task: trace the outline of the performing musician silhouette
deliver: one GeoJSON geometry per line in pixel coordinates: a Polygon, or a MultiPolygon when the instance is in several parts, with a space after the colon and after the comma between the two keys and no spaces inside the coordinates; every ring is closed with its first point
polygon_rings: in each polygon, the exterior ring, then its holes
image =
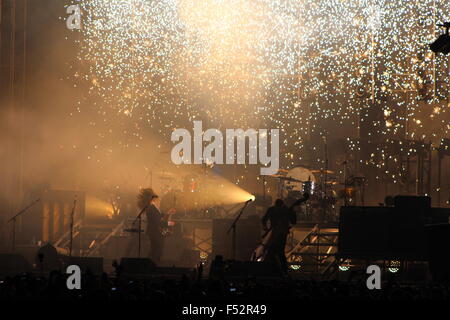
{"type": "Polygon", "coordinates": [[[169,220],[170,215],[174,213],[174,209],[169,210],[166,215],[160,212],[159,207],[160,200],[158,196],[154,193],[152,189],[142,189],[138,197],[138,204],[141,209],[147,206],[145,213],[147,220],[147,228],[146,233],[150,242],[149,258],[152,259],[154,263],[158,264],[160,263],[164,244],[164,238],[168,229],[174,225],[174,222],[170,221],[169,220]]]}
{"type": "Polygon", "coordinates": [[[280,268],[283,273],[286,273],[288,269],[288,263],[285,254],[285,248],[287,239],[291,225],[296,224],[297,220],[295,211],[292,209],[296,206],[305,201],[309,198],[309,194],[305,192],[304,198],[296,201],[291,207],[287,207],[282,199],[277,199],[274,205],[268,209],[262,220],[263,227],[266,232],[271,231],[271,238],[267,245],[264,260],[265,261],[276,263],[280,268]],[[270,222],[270,229],[268,226],[268,222],[270,222]]]}

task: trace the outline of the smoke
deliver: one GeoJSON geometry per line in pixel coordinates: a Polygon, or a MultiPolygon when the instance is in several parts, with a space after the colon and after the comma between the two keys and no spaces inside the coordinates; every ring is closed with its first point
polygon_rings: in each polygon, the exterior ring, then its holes
{"type": "MultiPolygon", "coordinates": [[[[244,202],[250,198],[251,194],[214,172],[215,169],[184,165],[176,167],[170,160],[170,140],[167,135],[171,129],[158,121],[164,117],[171,124],[173,114],[167,114],[163,104],[158,110],[152,105],[153,110],[143,108],[134,114],[127,116],[113,108],[100,107],[105,104],[104,95],[93,94],[86,82],[81,70],[90,70],[90,61],[79,61],[80,47],[79,34],[66,29],[64,19],[57,19],[66,15],[60,1],[36,1],[29,4],[29,18],[27,30],[27,44],[24,58],[26,62],[24,88],[16,80],[14,104],[11,97],[2,97],[0,112],[0,157],[2,161],[1,176],[4,183],[0,198],[1,203],[10,202],[9,210],[3,209],[2,215],[5,219],[46,190],[64,190],[83,191],[87,193],[87,213],[95,216],[112,214],[111,200],[128,198],[134,201],[140,188],[152,186],[162,197],[168,190],[177,190],[185,195],[186,209],[244,202]],[[194,179],[199,190],[189,190],[186,184],[189,179],[194,179]]],[[[254,78],[251,73],[260,71],[247,68],[247,59],[255,59],[254,55],[242,55],[246,50],[241,45],[233,51],[227,51],[232,42],[243,44],[257,39],[238,39],[238,25],[229,25],[232,34],[222,32],[220,26],[210,26],[215,33],[204,39],[210,44],[210,51],[203,54],[201,64],[189,74],[192,79],[185,79],[190,88],[181,88],[187,92],[204,91],[203,98],[195,98],[200,108],[206,103],[227,109],[234,105],[234,111],[228,114],[229,120],[238,119],[237,114],[243,114],[248,105],[256,106],[257,102],[246,99],[261,88],[261,84],[250,81],[254,78]],[[230,65],[236,65],[235,73],[224,72],[230,65]],[[226,45],[221,45],[221,37],[227,34],[226,45]]],[[[204,31],[190,17],[184,16],[194,35],[204,31]]],[[[187,67],[186,60],[179,60],[173,71],[187,67]]],[[[232,22],[239,18],[235,9],[227,21],[232,22]]],[[[192,125],[191,118],[179,115],[186,125],[192,125]]],[[[189,10],[193,3],[185,2],[180,10],[189,10]]],[[[200,7],[198,11],[203,22],[207,18],[200,7]]],[[[246,7],[246,16],[251,15],[251,9],[246,7]]],[[[118,83],[122,80],[117,77],[111,81],[118,83]]],[[[14,71],[17,77],[22,71],[18,69],[14,71]]],[[[119,98],[113,103],[121,104],[119,98]]],[[[17,57],[21,49],[19,45],[17,57]]],[[[127,92],[117,92],[123,95],[127,92]]]]}

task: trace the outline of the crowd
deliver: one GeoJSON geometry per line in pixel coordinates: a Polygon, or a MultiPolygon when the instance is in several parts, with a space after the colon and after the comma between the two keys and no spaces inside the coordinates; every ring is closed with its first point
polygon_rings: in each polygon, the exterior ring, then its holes
{"type": "Polygon", "coordinates": [[[438,284],[408,285],[399,285],[396,281],[384,283],[381,290],[368,290],[364,280],[349,281],[330,280],[326,281],[285,279],[276,281],[261,281],[261,279],[251,278],[236,280],[212,279],[193,279],[185,275],[175,279],[154,278],[150,279],[133,279],[106,275],[96,276],[87,274],[82,277],[82,285],[80,290],[68,290],[66,284],[67,275],[54,270],[46,278],[31,274],[22,274],[0,280],[0,300],[105,300],[109,301],[122,300],[185,301],[250,301],[297,300],[301,301],[322,300],[349,300],[353,301],[366,300],[374,301],[397,300],[450,300],[450,285],[438,284]]]}

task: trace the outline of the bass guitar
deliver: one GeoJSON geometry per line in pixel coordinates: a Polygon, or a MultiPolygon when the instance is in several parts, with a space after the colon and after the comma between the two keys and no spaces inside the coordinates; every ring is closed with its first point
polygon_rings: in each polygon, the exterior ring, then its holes
{"type": "MultiPolygon", "coordinates": [[[[262,236],[262,240],[258,246],[256,248],[252,254],[251,259],[251,261],[257,261],[261,262],[265,260],[267,253],[269,247],[270,247],[272,240],[273,233],[272,231],[272,227],[265,231],[265,232],[262,236]]],[[[308,200],[309,198],[309,193],[304,193],[303,198],[299,199],[292,204],[289,208],[289,210],[291,210],[295,207],[308,200]]]]}
{"type": "Polygon", "coordinates": [[[176,211],[173,207],[171,210],[170,208],[166,214],[165,213],[164,224],[163,222],[164,225],[165,226],[160,228],[160,232],[163,237],[165,237],[169,236],[173,234],[173,228],[176,222],[172,221],[172,215],[176,213],[176,211]]]}

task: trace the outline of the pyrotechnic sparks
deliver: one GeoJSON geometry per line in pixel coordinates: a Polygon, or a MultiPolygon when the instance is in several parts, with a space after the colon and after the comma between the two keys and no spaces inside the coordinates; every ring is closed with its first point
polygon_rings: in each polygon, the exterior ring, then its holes
{"type": "Polygon", "coordinates": [[[91,83],[91,93],[100,96],[104,104],[126,115],[132,115],[137,108],[149,110],[144,116],[152,125],[156,119],[151,118],[154,110],[160,108],[157,113],[165,124],[172,128],[178,119],[188,114],[192,117],[203,115],[214,120],[237,119],[247,120],[254,117],[254,111],[264,104],[264,91],[278,74],[295,74],[298,54],[297,50],[302,32],[300,22],[294,15],[300,8],[298,2],[277,7],[270,1],[251,2],[239,0],[229,1],[207,1],[201,2],[189,0],[177,1],[106,1],[86,0],[82,4],[85,19],[80,59],[88,65],[84,78],[91,83]]]}
{"type": "MultiPolygon", "coordinates": [[[[206,1],[184,0],[82,0],[80,4],[84,12],[80,56],[83,67],[80,73],[82,81],[89,84],[91,101],[95,99],[99,114],[106,116],[123,115],[135,122],[133,137],[140,139],[145,124],[166,137],[175,128],[199,118],[211,121],[217,128],[221,125],[279,127],[284,135],[286,164],[291,165],[302,159],[304,142],[314,135],[331,135],[333,128],[324,128],[323,121],[329,119],[339,126],[348,126],[353,137],[358,136],[359,116],[376,105],[382,105],[382,120],[376,130],[386,139],[411,138],[435,142],[448,135],[448,72],[446,59],[432,55],[427,46],[440,31],[436,24],[449,19],[450,2],[442,0],[407,1],[397,0],[289,0],[210,0],[206,1]]],[[[351,142],[352,147],[358,148],[358,143],[351,142]]]]}

